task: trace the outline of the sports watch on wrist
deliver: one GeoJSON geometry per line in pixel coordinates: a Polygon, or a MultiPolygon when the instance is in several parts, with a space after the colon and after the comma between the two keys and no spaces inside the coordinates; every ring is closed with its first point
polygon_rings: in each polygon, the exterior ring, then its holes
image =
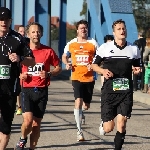
{"type": "Polygon", "coordinates": [[[52,75],[52,73],[51,72],[47,72],[47,74],[48,76],[46,77],[51,77],[52,75]]]}

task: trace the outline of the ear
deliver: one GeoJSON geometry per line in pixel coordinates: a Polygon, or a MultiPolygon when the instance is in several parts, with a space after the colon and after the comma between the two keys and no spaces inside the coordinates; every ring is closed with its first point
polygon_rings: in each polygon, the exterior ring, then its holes
{"type": "Polygon", "coordinates": [[[115,36],[114,30],[113,32],[113,36],[115,36]]]}

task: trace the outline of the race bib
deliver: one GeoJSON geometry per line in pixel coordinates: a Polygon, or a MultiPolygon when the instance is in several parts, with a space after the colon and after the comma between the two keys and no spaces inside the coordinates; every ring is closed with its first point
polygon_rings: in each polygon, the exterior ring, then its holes
{"type": "Polygon", "coordinates": [[[89,63],[89,56],[87,55],[75,55],[76,61],[76,65],[82,65],[80,66],[84,65],[88,65],[89,63]]]}
{"type": "Polygon", "coordinates": [[[27,73],[30,75],[37,76],[39,76],[39,72],[43,70],[44,70],[44,64],[42,63],[38,63],[33,67],[29,66],[28,69],[27,73]]]}
{"type": "Polygon", "coordinates": [[[10,73],[11,65],[0,65],[0,79],[9,79],[10,77],[10,73]]]}
{"type": "Polygon", "coordinates": [[[113,89],[114,91],[119,90],[128,90],[129,88],[129,80],[126,78],[115,78],[117,79],[113,79],[113,89]]]}

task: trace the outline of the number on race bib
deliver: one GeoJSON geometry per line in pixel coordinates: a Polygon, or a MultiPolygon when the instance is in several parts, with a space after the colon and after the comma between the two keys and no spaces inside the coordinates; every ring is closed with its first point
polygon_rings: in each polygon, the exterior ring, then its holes
{"type": "Polygon", "coordinates": [[[0,65],[0,79],[9,79],[10,77],[10,71],[11,65],[0,65]]]}
{"type": "Polygon", "coordinates": [[[128,90],[129,88],[129,80],[126,78],[115,78],[117,79],[113,79],[113,89],[114,91],[119,90],[128,90]]]}

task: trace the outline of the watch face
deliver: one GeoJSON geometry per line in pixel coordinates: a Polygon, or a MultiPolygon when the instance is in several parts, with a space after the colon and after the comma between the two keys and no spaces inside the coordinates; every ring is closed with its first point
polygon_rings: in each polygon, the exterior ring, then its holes
{"type": "Polygon", "coordinates": [[[24,60],[24,56],[21,56],[21,60],[24,60]]]}

